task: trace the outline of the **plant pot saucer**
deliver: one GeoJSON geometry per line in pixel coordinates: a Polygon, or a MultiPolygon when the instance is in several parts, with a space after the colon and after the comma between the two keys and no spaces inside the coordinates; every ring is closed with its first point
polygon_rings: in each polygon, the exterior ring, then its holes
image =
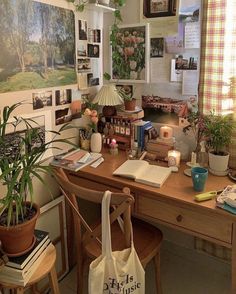
{"type": "Polygon", "coordinates": [[[32,243],[29,248],[28,248],[25,250],[21,252],[15,253],[13,254],[12,252],[12,254],[5,252],[8,257],[14,257],[21,256],[25,254],[31,250],[34,246],[36,241],[36,238],[34,234],[33,238],[32,243]]]}
{"type": "Polygon", "coordinates": [[[209,172],[214,175],[219,176],[224,176],[228,175],[229,171],[229,169],[228,169],[225,171],[220,171],[212,170],[209,166],[209,172]]]}

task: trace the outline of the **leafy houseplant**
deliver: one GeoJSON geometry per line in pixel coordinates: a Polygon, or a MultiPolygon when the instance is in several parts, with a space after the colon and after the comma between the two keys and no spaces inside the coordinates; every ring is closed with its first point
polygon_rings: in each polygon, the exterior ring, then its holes
{"type": "Polygon", "coordinates": [[[41,173],[51,173],[51,167],[47,165],[43,165],[40,161],[47,150],[51,148],[58,148],[51,144],[59,142],[70,143],[69,140],[57,138],[61,131],[68,128],[68,125],[64,125],[59,132],[51,131],[53,138],[48,142],[44,142],[45,129],[32,119],[28,119],[21,117],[12,116],[14,111],[24,103],[18,103],[11,106],[4,107],[2,114],[2,118],[0,122],[0,181],[5,189],[5,196],[1,197],[0,202],[0,237],[4,251],[7,253],[16,255],[26,251],[33,243],[34,228],[39,211],[38,205],[33,204],[33,176],[45,184],[41,173]],[[29,223],[30,227],[26,229],[30,236],[27,236],[23,230],[29,223]],[[23,238],[22,245],[17,232],[23,238]],[[27,202],[28,196],[30,201],[27,202]]]}
{"type": "Polygon", "coordinates": [[[227,170],[228,166],[229,154],[226,150],[231,141],[232,134],[235,127],[235,124],[232,119],[229,115],[224,116],[222,115],[216,115],[212,113],[206,117],[205,124],[205,135],[207,139],[207,144],[209,148],[209,165],[210,169],[214,174],[214,172],[219,175],[224,174],[227,170]],[[218,165],[219,162],[219,167],[218,165]]]}

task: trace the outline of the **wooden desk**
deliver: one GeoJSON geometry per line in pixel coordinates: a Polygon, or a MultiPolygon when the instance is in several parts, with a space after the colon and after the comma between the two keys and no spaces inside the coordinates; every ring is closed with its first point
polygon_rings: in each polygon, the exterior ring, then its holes
{"type": "MultiPolygon", "coordinates": [[[[112,176],[112,172],[123,163],[126,159],[124,152],[119,152],[119,156],[113,156],[108,153],[104,153],[105,162],[96,168],[86,167],[78,172],[69,172],[69,176],[72,181],[85,187],[100,190],[109,189],[113,191],[121,190],[125,186],[129,187],[135,199],[135,203],[133,213],[135,216],[145,220],[163,224],[191,235],[199,237],[232,249],[232,293],[236,293],[236,216],[225,211],[215,206],[215,200],[198,203],[194,201],[194,195],[199,193],[193,191],[191,178],[184,175],[183,171],[186,165],[182,165],[178,173],[172,173],[161,188],[156,188],[138,183],[125,178],[112,176]]],[[[226,177],[217,177],[209,174],[205,189],[206,191],[219,190],[234,183],[226,177]]]]}

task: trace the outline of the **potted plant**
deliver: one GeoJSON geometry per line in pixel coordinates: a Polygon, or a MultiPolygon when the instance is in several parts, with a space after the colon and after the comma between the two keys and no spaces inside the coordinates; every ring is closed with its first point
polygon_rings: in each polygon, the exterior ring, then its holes
{"type": "Polygon", "coordinates": [[[17,103],[3,108],[2,115],[0,122],[0,181],[5,194],[0,196],[0,238],[3,250],[9,255],[15,256],[20,255],[28,251],[34,244],[34,230],[36,221],[39,214],[39,209],[38,205],[34,203],[33,184],[33,176],[45,184],[42,173],[51,173],[51,167],[43,164],[40,160],[47,150],[51,148],[57,148],[54,143],[58,142],[71,143],[66,139],[61,139],[57,137],[63,129],[67,129],[66,124],[61,128],[59,132],[51,131],[53,137],[49,142],[45,142],[44,138],[45,132],[44,128],[32,119],[28,119],[21,117],[12,116],[14,111],[24,103],[17,103]]]}
{"type": "Polygon", "coordinates": [[[119,95],[121,96],[124,102],[124,104],[125,110],[130,111],[134,111],[135,109],[136,103],[136,99],[132,97],[132,93],[131,93],[129,88],[128,87],[126,91],[126,87],[125,86],[119,89],[118,90],[119,95]]]}
{"type": "Polygon", "coordinates": [[[222,176],[227,174],[228,170],[229,153],[227,152],[227,148],[230,144],[233,131],[235,127],[235,124],[232,119],[230,115],[216,115],[212,113],[206,117],[205,122],[205,135],[207,139],[207,144],[209,148],[209,168],[210,172],[216,175],[222,176]]]}

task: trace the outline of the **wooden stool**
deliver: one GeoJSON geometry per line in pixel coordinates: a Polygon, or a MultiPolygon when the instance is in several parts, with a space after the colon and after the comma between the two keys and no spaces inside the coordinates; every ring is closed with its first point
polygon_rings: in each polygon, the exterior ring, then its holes
{"type": "Polygon", "coordinates": [[[50,244],[50,248],[46,253],[46,254],[44,258],[25,286],[14,285],[14,283],[5,283],[4,281],[0,280],[0,284],[3,289],[6,288],[13,290],[13,293],[18,294],[23,294],[25,289],[30,287],[32,289],[32,293],[39,294],[40,294],[36,287],[37,282],[38,282],[44,278],[47,274],[49,274],[50,286],[53,294],[60,294],[55,266],[56,256],[56,250],[54,246],[50,244]]]}

